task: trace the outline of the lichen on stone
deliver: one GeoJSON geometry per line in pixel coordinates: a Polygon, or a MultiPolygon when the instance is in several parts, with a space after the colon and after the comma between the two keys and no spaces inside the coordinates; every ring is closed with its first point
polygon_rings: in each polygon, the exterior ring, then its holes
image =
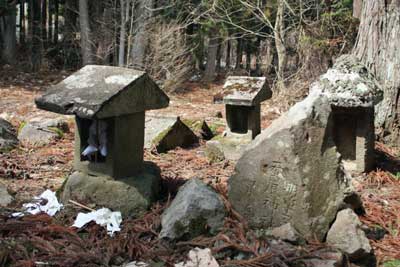
{"type": "Polygon", "coordinates": [[[383,92],[380,85],[368,68],[364,65],[355,57],[351,55],[344,55],[339,57],[333,67],[328,70],[324,75],[320,76],[320,79],[311,86],[312,91],[318,90],[327,96],[332,105],[340,107],[372,107],[382,100],[383,92]]]}

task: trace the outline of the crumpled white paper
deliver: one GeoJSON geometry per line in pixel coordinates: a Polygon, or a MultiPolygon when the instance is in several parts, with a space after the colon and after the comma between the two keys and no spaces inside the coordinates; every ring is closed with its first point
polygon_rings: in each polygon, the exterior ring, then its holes
{"type": "Polygon", "coordinates": [[[92,221],[101,226],[106,226],[107,232],[111,236],[116,232],[121,231],[120,224],[122,221],[122,217],[121,212],[113,212],[107,208],[104,208],[88,213],[79,213],[73,225],[73,227],[81,228],[88,223],[92,221]]]}
{"type": "Polygon", "coordinates": [[[38,214],[39,213],[44,212],[50,216],[53,216],[59,211],[63,208],[63,204],[59,203],[55,193],[50,190],[47,189],[47,190],[43,192],[40,196],[36,197],[34,197],[35,202],[23,204],[24,212],[13,213],[12,216],[15,217],[20,217],[24,215],[24,213],[28,213],[34,215],[38,214]]]}

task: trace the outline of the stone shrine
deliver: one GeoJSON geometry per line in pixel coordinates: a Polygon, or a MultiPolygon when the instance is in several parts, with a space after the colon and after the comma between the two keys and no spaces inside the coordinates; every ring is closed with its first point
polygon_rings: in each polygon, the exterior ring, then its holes
{"type": "Polygon", "coordinates": [[[168,97],[145,72],[118,67],[87,65],[50,89],[47,93],[35,100],[37,107],[46,110],[58,113],[74,115],[76,123],[75,140],[74,168],[76,172],[72,174],[65,184],[63,195],[64,200],[72,198],[85,202],[90,202],[108,207],[122,212],[124,216],[131,216],[144,211],[155,197],[158,190],[159,176],[159,171],[157,167],[143,161],[143,156],[145,121],[145,110],[166,108],[170,102],[168,97]]]}
{"type": "Polygon", "coordinates": [[[225,158],[231,160],[237,160],[245,148],[261,131],[261,111],[260,107],[262,102],[272,97],[272,92],[268,86],[265,77],[230,76],[228,76],[223,88],[223,101],[225,105],[227,127],[224,136],[215,138],[207,143],[207,154],[210,159],[221,159],[225,158]]]}

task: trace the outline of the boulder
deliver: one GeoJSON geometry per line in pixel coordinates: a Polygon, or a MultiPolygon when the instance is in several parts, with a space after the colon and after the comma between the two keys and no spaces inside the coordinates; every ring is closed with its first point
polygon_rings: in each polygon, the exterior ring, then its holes
{"type": "Polygon", "coordinates": [[[154,145],[159,153],[163,153],[168,151],[177,147],[187,147],[199,142],[198,138],[195,134],[186,124],[181,121],[179,117],[153,116],[146,116],[145,127],[145,147],[149,148],[154,145]]]}
{"type": "Polygon", "coordinates": [[[22,126],[19,132],[18,137],[21,142],[25,144],[40,146],[48,144],[54,140],[62,137],[64,133],[68,132],[69,130],[68,124],[66,120],[62,118],[50,119],[42,118],[38,117],[28,122],[22,126]]]}
{"type": "Polygon", "coordinates": [[[18,140],[16,136],[16,133],[13,127],[9,122],[5,120],[0,118],[0,151],[7,151],[12,149],[18,145],[18,140]]]}
{"type": "Polygon", "coordinates": [[[187,239],[193,238],[199,235],[207,233],[215,234],[223,225],[226,212],[222,199],[215,191],[198,179],[191,179],[184,184],[180,189],[171,204],[163,213],[161,219],[162,228],[160,234],[160,238],[164,238],[168,240],[187,239]]]}
{"type": "Polygon", "coordinates": [[[348,254],[350,260],[354,261],[366,257],[370,256],[372,249],[364,231],[361,228],[362,225],[358,217],[352,209],[346,209],[339,212],[338,213],[335,221],[329,231],[327,237],[327,243],[332,246],[337,248],[348,254]]]}
{"type": "Polygon", "coordinates": [[[62,199],[65,204],[71,199],[86,204],[94,204],[100,208],[105,207],[115,211],[120,211],[123,217],[138,217],[144,214],[150,207],[157,198],[160,186],[160,171],[158,167],[151,163],[146,163],[143,171],[135,176],[117,180],[107,176],[94,176],[76,171],[67,179],[62,188],[62,199]]]}
{"type": "Polygon", "coordinates": [[[308,97],[294,106],[286,113],[276,120],[249,145],[237,163],[233,176],[229,179],[228,196],[233,208],[249,221],[251,227],[261,229],[276,227],[289,223],[305,238],[317,237],[320,241],[325,237],[349,186],[349,182],[346,177],[332,135],[331,107],[327,98],[321,91],[314,90],[308,97]]]}
{"type": "Polygon", "coordinates": [[[14,199],[8,192],[7,188],[1,184],[0,185],[0,206],[6,206],[10,204],[11,204],[14,199]]]}
{"type": "Polygon", "coordinates": [[[288,223],[273,229],[272,228],[271,235],[274,237],[290,243],[296,244],[304,242],[304,241],[301,237],[296,229],[289,223],[288,223]]]}
{"type": "Polygon", "coordinates": [[[215,162],[221,161],[226,159],[228,160],[237,161],[241,156],[250,142],[252,141],[251,134],[239,134],[231,133],[228,135],[217,136],[212,139],[206,143],[206,155],[210,161],[215,162]]]}

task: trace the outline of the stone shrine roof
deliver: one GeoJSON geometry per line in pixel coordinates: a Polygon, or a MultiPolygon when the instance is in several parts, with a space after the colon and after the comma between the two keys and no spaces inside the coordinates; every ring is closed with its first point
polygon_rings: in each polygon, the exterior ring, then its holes
{"type": "Polygon", "coordinates": [[[249,106],[253,106],[258,104],[267,99],[272,98],[272,92],[268,86],[265,77],[259,77],[237,76],[229,76],[226,81],[223,88],[223,92],[224,96],[223,101],[226,104],[232,105],[249,106]]]}
{"type": "Polygon", "coordinates": [[[87,65],[59,83],[53,86],[43,95],[35,100],[37,107],[46,110],[63,114],[72,114],[84,118],[92,119],[95,118],[100,119],[130,114],[152,109],[160,109],[168,106],[169,102],[169,98],[145,72],[136,70],[118,67],[94,65],[87,65]]]}
{"type": "Polygon", "coordinates": [[[372,107],[382,100],[383,92],[380,85],[368,68],[364,65],[355,57],[351,55],[343,55],[337,59],[333,67],[328,70],[324,75],[320,76],[319,80],[311,86],[311,90],[319,90],[326,95],[333,106],[350,108],[351,107],[372,107]]]}

